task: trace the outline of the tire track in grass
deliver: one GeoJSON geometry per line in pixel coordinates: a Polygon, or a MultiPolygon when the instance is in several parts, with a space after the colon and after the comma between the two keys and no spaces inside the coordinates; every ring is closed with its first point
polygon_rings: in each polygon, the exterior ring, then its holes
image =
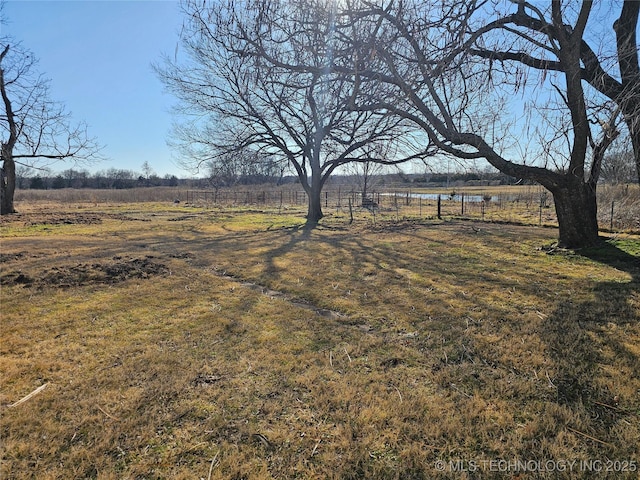
{"type": "Polygon", "coordinates": [[[209,270],[213,274],[220,278],[237,283],[241,286],[250,290],[258,292],[271,299],[280,299],[296,307],[311,311],[320,316],[326,318],[333,320],[349,320],[349,315],[336,311],[319,307],[304,299],[294,297],[284,292],[272,289],[264,285],[248,281],[220,270],[214,268],[209,270]]]}

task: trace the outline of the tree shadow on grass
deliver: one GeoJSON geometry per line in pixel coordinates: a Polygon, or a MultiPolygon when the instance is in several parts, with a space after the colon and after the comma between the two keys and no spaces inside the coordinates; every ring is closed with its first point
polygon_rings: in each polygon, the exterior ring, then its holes
{"type": "Polygon", "coordinates": [[[289,236],[288,240],[286,242],[270,251],[269,255],[266,256],[266,260],[267,264],[264,272],[271,278],[277,278],[279,274],[279,270],[274,260],[283,257],[294,248],[298,243],[306,241],[310,239],[312,232],[319,226],[316,224],[310,223],[306,223],[298,226],[286,228],[289,236]]]}
{"type": "Polygon", "coordinates": [[[587,300],[583,294],[566,296],[542,325],[541,337],[546,344],[555,370],[551,380],[555,388],[549,401],[557,403],[567,414],[558,418],[557,434],[565,428],[582,440],[592,458],[602,458],[604,453],[614,459],[631,458],[638,455],[637,444],[629,438],[638,435],[632,421],[640,410],[640,404],[637,394],[640,383],[640,356],[628,336],[636,332],[640,317],[640,258],[609,242],[604,242],[600,246],[580,251],[581,256],[625,272],[631,277],[626,280],[597,282],[592,288],[587,300]],[[630,380],[620,385],[609,370],[616,369],[630,380]]]}

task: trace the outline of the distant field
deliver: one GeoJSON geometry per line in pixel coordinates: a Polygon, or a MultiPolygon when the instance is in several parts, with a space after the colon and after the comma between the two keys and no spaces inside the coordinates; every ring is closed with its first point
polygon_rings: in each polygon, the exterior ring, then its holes
{"type": "Polygon", "coordinates": [[[290,479],[586,478],[637,479],[640,459],[640,236],[613,233],[602,247],[578,253],[554,249],[555,229],[435,217],[388,209],[376,214],[357,208],[353,224],[344,209],[326,208],[327,217],[313,230],[303,228],[303,205],[176,205],[169,198],[145,202],[82,200],[61,205],[58,198],[26,199],[17,205],[20,214],[1,218],[0,425],[3,479],[146,479],[290,479]]]}

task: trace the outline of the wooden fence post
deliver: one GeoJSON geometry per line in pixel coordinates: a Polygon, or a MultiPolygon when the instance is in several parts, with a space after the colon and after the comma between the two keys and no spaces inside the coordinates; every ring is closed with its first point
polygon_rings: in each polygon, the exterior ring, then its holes
{"type": "Polygon", "coordinates": [[[611,206],[610,226],[610,230],[613,231],[614,212],[614,201],[612,201],[611,206]]]}
{"type": "Polygon", "coordinates": [[[542,218],[543,204],[543,200],[540,201],[539,210],[539,226],[542,226],[542,218]]]}

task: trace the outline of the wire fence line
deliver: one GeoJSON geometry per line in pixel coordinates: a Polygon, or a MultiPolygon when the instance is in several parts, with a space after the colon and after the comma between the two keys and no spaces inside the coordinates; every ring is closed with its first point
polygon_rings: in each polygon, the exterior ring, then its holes
{"type": "MultiPolygon", "coordinates": [[[[534,191],[529,191],[492,194],[463,192],[459,193],[453,191],[447,194],[423,193],[419,191],[405,190],[387,190],[377,191],[364,195],[361,191],[350,189],[325,189],[321,195],[324,208],[347,206],[350,200],[352,207],[359,206],[385,208],[402,206],[406,207],[433,203],[440,196],[442,202],[447,202],[451,204],[488,203],[496,203],[502,206],[503,202],[523,202],[528,205],[541,202],[546,206],[548,198],[547,192],[541,194],[534,191]]],[[[186,190],[186,203],[193,204],[252,205],[262,204],[271,206],[284,205],[307,205],[307,194],[304,190],[288,189],[272,190],[266,189],[220,189],[211,191],[205,190],[186,190]]]]}
{"type": "MultiPolygon", "coordinates": [[[[396,187],[377,188],[363,197],[362,192],[356,187],[343,185],[326,187],[321,194],[324,214],[369,216],[374,220],[410,218],[459,218],[531,225],[558,226],[551,194],[538,185],[517,186],[455,187],[435,189],[396,187]]],[[[57,202],[64,204],[87,203],[91,206],[116,203],[170,202],[202,207],[215,207],[252,206],[265,209],[274,209],[282,213],[294,209],[304,214],[308,202],[306,193],[300,186],[262,186],[223,188],[217,190],[187,189],[176,187],[156,187],[125,189],[78,189],[70,188],[51,190],[16,190],[16,201],[20,204],[28,203],[57,202]]],[[[640,185],[600,185],[598,189],[598,220],[601,229],[617,232],[640,233],[640,185]]]]}
{"type": "MultiPolygon", "coordinates": [[[[351,188],[328,188],[321,193],[322,205],[325,213],[348,214],[357,213],[371,215],[373,219],[404,218],[457,218],[545,226],[557,226],[557,219],[551,194],[539,186],[516,188],[501,190],[494,188],[486,190],[458,191],[451,190],[447,193],[426,193],[420,190],[402,189],[389,189],[376,191],[363,196],[361,191],[351,188]]],[[[296,207],[305,208],[308,201],[306,192],[301,189],[254,189],[188,190],[184,192],[186,204],[205,206],[259,206],[277,208],[281,211],[296,207]]],[[[602,190],[598,200],[599,222],[603,230],[640,232],[640,191],[610,187],[602,190]]]]}
{"type": "MultiPolygon", "coordinates": [[[[369,214],[375,218],[440,218],[459,217],[463,218],[545,225],[557,223],[555,212],[549,203],[548,195],[531,192],[482,194],[476,193],[453,193],[445,194],[421,193],[408,190],[398,190],[380,191],[363,196],[362,191],[333,189],[323,191],[321,196],[323,209],[327,213],[347,214],[355,212],[369,214]]],[[[186,203],[194,205],[219,205],[234,206],[247,205],[276,207],[282,209],[298,206],[302,208],[308,204],[307,193],[303,190],[239,190],[213,191],[191,190],[186,192],[186,203]]]]}

